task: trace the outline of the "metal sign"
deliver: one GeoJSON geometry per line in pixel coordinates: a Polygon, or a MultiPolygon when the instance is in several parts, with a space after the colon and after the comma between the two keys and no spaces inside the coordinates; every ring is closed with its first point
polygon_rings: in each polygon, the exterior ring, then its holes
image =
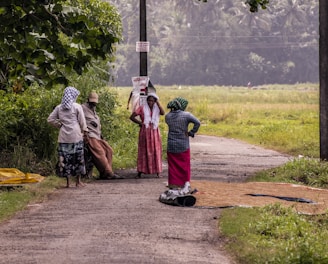
{"type": "Polygon", "coordinates": [[[149,52],[150,46],[150,42],[148,41],[139,41],[137,42],[136,43],[136,52],[149,52]]]}

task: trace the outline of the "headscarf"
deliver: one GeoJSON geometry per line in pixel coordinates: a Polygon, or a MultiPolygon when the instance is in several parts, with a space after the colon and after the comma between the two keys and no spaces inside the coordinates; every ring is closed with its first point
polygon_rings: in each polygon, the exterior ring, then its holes
{"type": "Polygon", "coordinates": [[[71,109],[72,106],[75,101],[76,103],[76,100],[78,96],[80,93],[76,88],[69,86],[70,87],[66,87],[64,91],[64,95],[63,95],[61,104],[63,109],[71,109]]]}
{"type": "Polygon", "coordinates": [[[167,108],[168,108],[172,110],[180,110],[185,111],[186,108],[188,104],[188,101],[185,99],[181,97],[178,97],[174,99],[168,103],[167,108]]]}
{"type": "MultiPolygon", "coordinates": [[[[158,105],[156,104],[153,105],[152,113],[151,115],[151,111],[148,105],[148,103],[147,103],[143,105],[144,115],[144,123],[146,127],[147,128],[148,128],[150,123],[153,124],[153,129],[157,129],[158,127],[159,122],[160,112],[158,105]]],[[[154,93],[149,93],[147,97],[147,100],[149,97],[153,97],[157,100],[159,100],[159,97],[154,93]]]]}
{"type": "Polygon", "coordinates": [[[148,100],[149,97],[153,97],[157,100],[159,100],[159,97],[154,93],[148,93],[147,98],[148,100]]]}

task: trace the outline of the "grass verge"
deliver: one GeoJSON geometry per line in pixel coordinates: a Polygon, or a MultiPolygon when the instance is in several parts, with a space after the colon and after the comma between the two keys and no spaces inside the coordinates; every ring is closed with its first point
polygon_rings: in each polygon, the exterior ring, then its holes
{"type": "MultiPolygon", "coordinates": [[[[227,240],[226,247],[231,254],[235,256],[238,263],[249,264],[247,263],[258,264],[266,263],[283,264],[328,264],[328,214],[312,216],[298,214],[290,208],[284,208],[278,203],[271,205],[260,208],[238,208],[223,210],[221,214],[219,224],[221,233],[227,240]]],[[[299,158],[291,161],[279,167],[259,172],[247,180],[249,181],[284,182],[307,185],[312,187],[327,188],[328,184],[328,163],[317,159],[307,158],[299,158]]]]}
{"type": "Polygon", "coordinates": [[[63,178],[61,178],[54,176],[48,176],[40,183],[21,186],[0,186],[0,222],[1,222],[13,216],[14,214],[23,209],[29,204],[34,203],[38,203],[42,202],[47,199],[48,195],[58,188],[65,186],[66,182],[63,178]]]}
{"type": "Polygon", "coordinates": [[[264,263],[285,264],[292,264],[296,263],[303,264],[323,264],[328,263],[328,227],[328,220],[326,215],[311,216],[299,215],[290,208],[283,207],[278,203],[260,208],[243,208],[227,209],[223,211],[220,217],[220,229],[221,233],[226,239],[226,248],[235,258],[238,263],[247,264],[260,264],[264,263]]]}

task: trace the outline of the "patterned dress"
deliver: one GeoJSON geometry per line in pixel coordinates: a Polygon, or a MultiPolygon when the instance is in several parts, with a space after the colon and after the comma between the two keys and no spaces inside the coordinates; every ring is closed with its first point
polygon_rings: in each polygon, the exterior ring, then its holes
{"type": "Polygon", "coordinates": [[[86,172],[85,167],[84,154],[83,133],[88,131],[82,106],[76,102],[79,92],[75,87],[67,87],[64,91],[64,95],[61,104],[56,106],[52,113],[49,116],[47,120],[49,124],[59,129],[58,142],[58,162],[56,170],[57,175],[62,177],[79,176],[84,175],[86,172]]]}
{"type": "MultiPolygon", "coordinates": [[[[151,124],[147,129],[145,125],[142,125],[139,132],[138,149],[138,153],[137,168],[138,172],[146,174],[156,174],[162,172],[162,144],[160,132],[159,128],[154,129],[151,124]]],[[[134,112],[140,116],[142,122],[144,122],[144,118],[145,118],[143,106],[141,106],[134,112]]]]}

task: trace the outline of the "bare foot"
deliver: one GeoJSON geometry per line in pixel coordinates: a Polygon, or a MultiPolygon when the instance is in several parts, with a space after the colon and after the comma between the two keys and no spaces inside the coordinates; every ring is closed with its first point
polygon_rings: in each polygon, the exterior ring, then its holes
{"type": "Polygon", "coordinates": [[[81,182],[80,183],[76,183],[76,187],[85,187],[87,185],[81,182]]]}

